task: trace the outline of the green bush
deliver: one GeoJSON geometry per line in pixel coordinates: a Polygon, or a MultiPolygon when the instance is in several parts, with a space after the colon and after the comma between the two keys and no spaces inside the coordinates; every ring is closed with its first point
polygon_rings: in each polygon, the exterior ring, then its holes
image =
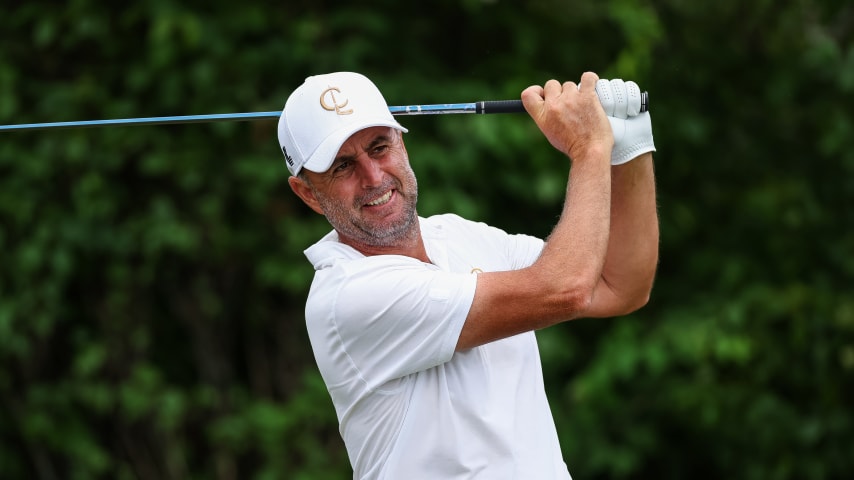
{"type": "MultiPolygon", "coordinates": [[[[576,80],[584,70],[635,80],[651,95],[662,233],[661,264],[651,303],[634,315],[612,320],[582,320],[539,332],[549,394],[570,470],[576,478],[656,478],[838,479],[854,471],[854,417],[849,406],[854,387],[854,130],[849,109],[854,88],[853,7],[843,2],[807,0],[789,5],[729,0],[706,6],[677,0],[391,2],[273,2],[182,4],[168,1],[125,4],[78,0],[64,4],[13,1],[0,20],[0,124],[276,110],[306,75],[337,70],[359,70],[374,79],[392,105],[516,98],[523,88],[553,78],[576,80]]],[[[331,403],[314,365],[304,326],[303,304],[313,272],[301,252],[330,227],[291,195],[272,121],[0,133],[0,478],[246,478],[341,479],[351,475],[331,403]]],[[[402,117],[410,132],[405,138],[422,189],[420,215],[451,211],[513,231],[547,236],[560,210],[569,163],[550,148],[525,115],[402,117]]]]}

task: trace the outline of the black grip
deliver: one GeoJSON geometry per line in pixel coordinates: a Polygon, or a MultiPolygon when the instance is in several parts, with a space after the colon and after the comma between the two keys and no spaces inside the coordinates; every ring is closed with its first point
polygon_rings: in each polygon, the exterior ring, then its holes
{"type": "MultiPolygon", "coordinates": [[[[475,113],[480,114],[507,113],[520,113],[525,111],[521,100],[497,100],[493,101],[482,101],[476,103],[476,109],[475,113]]],[[[649,97],[648,92],[645,91],[640,93],[641,97],[640,113],[648,111],[649,105],[649,97]]]]}
{"type": "Polygon", "coordinates": [[[477,114],[510,113],[516,113],[525,112],[523,105],[521,100],[496,100],[492,101],[485,101],[477,102],[476,111],[477,114]]]}

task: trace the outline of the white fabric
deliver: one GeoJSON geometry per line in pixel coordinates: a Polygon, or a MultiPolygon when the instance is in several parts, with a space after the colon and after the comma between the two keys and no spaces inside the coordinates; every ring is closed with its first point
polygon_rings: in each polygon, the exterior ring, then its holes
{"type": "Polygon", "coordinates": [[[544,389],[539,353],[533,331],[455,354],[455,345],[474,296],[477,276],[471,270],[500,271],[527,267],[540,255],[543,240],[512,234],[450,214],[419,219],[431,264],[395,255],[366,257],[338,241],[334,231],[305,251],[316,270],[306,309],[308,331],[315,357],[332,399],[356,479],[391,480],[535,479],[540,480],[569,479],[544,389]]]}
{"type": "Polygon", "coordinates": [[[642,154],[656,150],[654,145],[651,121],[649,112],[640,112],[641,102],[641,92],[636,82],[617,79],[608,80],[601,79],[596,82],[596,91],[605,112],[611,125],[614,138],[614,146],[612,150],[611,165],[618,165],[626,163],[642,154]]]}

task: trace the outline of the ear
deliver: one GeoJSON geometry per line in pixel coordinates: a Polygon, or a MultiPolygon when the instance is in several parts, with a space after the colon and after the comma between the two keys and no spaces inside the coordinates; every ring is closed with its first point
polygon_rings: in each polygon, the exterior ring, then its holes
{"type": "Polygon", "coordinates": [[[308,206],[317,213],[323,215],[324,213],[313,191],[303,179],[295,176],[290,176],[288,182],[293,192],[308,206]]]}

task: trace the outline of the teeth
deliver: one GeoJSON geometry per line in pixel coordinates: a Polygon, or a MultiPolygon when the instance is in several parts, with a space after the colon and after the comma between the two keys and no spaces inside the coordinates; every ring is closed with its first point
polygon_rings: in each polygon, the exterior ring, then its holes
{"type": "Polygon", "coordinates": [[[368,203],[367,205],[371,206],[375,206],[380,205],[386,203],[390,200],[392,192],[391,190],[381,197],[373,201],[368,203]]]}

